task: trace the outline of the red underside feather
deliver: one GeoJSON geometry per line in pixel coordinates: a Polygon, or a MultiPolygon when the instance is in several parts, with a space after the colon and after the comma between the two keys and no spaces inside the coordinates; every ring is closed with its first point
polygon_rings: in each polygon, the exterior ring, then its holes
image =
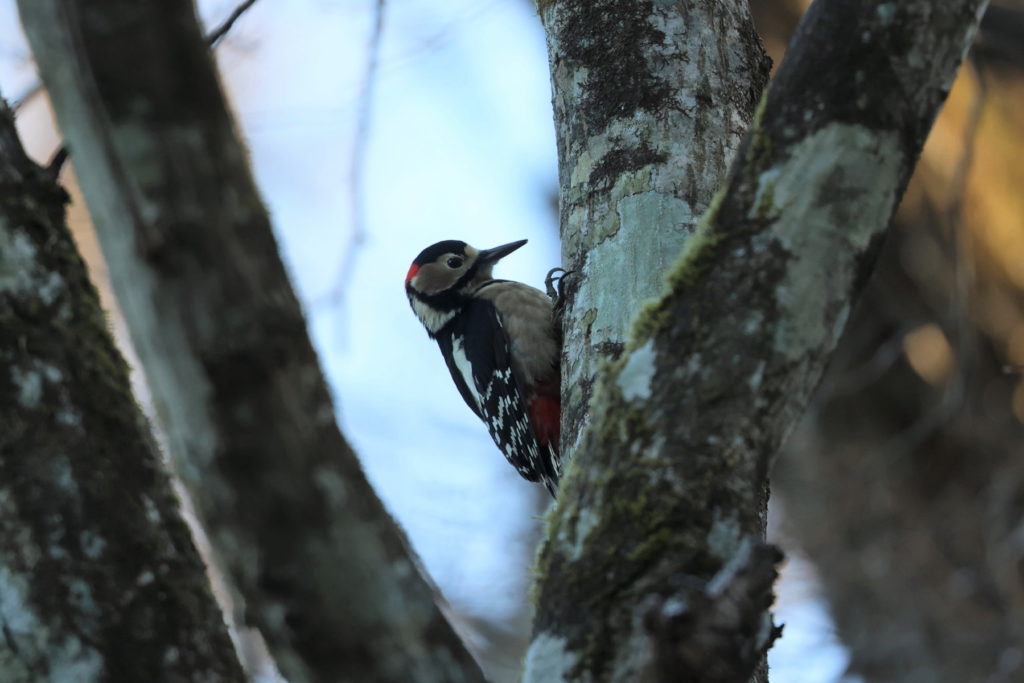
{"type": "Polygon", "coordinates": [[[539,395],[534,398],[529,407],[529,417],[535,433],[541,444],[551,446],[557,454],[560,441],[560,402],[559,397],[543,395],[539,395]]]}

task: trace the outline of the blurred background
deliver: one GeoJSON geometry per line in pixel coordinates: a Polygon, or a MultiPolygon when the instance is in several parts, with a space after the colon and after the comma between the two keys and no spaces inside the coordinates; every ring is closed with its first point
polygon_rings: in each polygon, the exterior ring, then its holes
{"type": "MultiPolygon", "coordinates": [[[[359,453],[368,477],[411,541],[494,681],[515,681],[528,634],[530,565],[547,496],[509,468],[451,383],[440,354],[409,310],[400,282],[415,254],[440,239],[463,239],[481,248],[529,237],[529,245],[501,263],[500,276],[540,285],[547,270],[558,264],[557,165],[543,31],[530,0],[257,0],[215,48],[221,74],[334,395],[341,428],[359,453]]],[[[971,64],[962,70],[924,152],[880,261],[807,418],[791,437],[776,466],[769,535],[787,551],[776,612],[787,628],[768,658],[778,683],[831,683],[835,681],[1024,681],[1024,257],[1024,6],[1002,1],[991,8],[971,64]]],[[[0,93],[17,106],[19,127],[29,151],[44,164],[61,144],[11,0],[0,0],[0,93]]],[[[754,0],[751,4],[768,51],[777,64],[806,4],[801,0],[754,0]]],[[[116,308],[74,177],[73,160],[62,177],[72,195],[71,225],[109,307],[116,308]]],[[[199,0],[198,10],[209,31],[232,13],[239,0],[199,0]]],[[[131,349],[116,313],[111,321],[129,356],[131,349]]],[[[145,402],[146,387],[136,371],[136,389],[145,402]]]]}

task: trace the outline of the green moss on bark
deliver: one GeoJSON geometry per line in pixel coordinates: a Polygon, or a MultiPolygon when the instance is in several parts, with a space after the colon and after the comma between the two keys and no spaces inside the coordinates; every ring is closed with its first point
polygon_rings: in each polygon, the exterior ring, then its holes
{"type": "Polygon", "coordinates": [[[108,680],[185,680],[240,681],[244,679],[201,562],[146,424],[131,393],[128,368],[113,344],[96,294],[64,222],[65,193],[39,168],[25,158],[7,111],[0,109],[0,174],[6,191],[0,194],[0,239],[18,247],[0,254],[0,387],[0,488],[6,509],[0,532],[4,569],[16,588],[23,622],[3,625],[5,638],[0,639],[0,662],[20,662],[38,680],[96,674],[108,680]],[[26,623],[37,625],[30,634],[22,630],[26,623]]]}

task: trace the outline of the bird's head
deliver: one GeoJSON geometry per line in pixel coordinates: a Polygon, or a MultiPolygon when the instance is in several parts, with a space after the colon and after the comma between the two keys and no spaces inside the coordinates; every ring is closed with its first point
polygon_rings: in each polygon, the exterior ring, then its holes
{"type": "Polygon", "coordinates": [[[432,337],[452,319],[469,296],[480,284],[492,279],[492,269],[500,259],[527,243],[525,239],[484,250],[477,250],[463,241],[449,240],[438,242],[424,249],[414,260],[407,273],[405,283],[406,292],[414,311],[432,337]]]}

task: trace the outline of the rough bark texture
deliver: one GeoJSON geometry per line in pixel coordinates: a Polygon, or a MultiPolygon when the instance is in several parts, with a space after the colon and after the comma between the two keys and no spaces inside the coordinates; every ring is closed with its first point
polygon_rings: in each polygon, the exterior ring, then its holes
{"type": "Polygon", "coordinates": [[[651,637],[653,664],[650,677],[662,683],[674,683],[680,681],[701,681],[705,683],[731,683],[748,681],[782,628],[774,627],[767,611],[774,599],[773,588],[782,554],[772,546],[747,542],[710,581],[703,582],[689,575],[678,575],[670,578],[664,595],[650,596],[651,608],[644,616],[644,625],[651,637]]]}
{"type": "Polygon", "coordinates": [[[640,303],[661,295],[665,274],[710,203],[747,128],[767,77],[769,63],[755,34],[745,0],[669,2],[601,0],[576,0],[539,3],[547,38],[558,144],[563,265],[575,273],[566,280],[575,290],[565,310],[565,353],[563,363],[563,452],[570,455],[582,433],[594,379],[602,361],[619,357],[640,303]]]}
{"type": "MultiPolygon", "coordinates": [[[[786,442],[773,473],[772,493],[781,499],[785,537],[800,543],[815,562],[839,636],[850,651],[850,670],[873,683],[1007,683],[1024,679],[1024,563],[1024,480],[1021,455],[1024,431],[1024,233],[1020,229],[1024,206],[1024,167],[1019,162],[1024,143],[1024,6],[1016,0],[993,1],[988,7],[971,50],[973,69],[962,69],[942,113],[933,128],[874,272],[800,426],[786,442]],[[930,343],[919,343],[924,330],[930,343]]],[[[758,23],[787,40],[798,18],[789,25],[758,23]]],[[[781,1],[761,4],[766,19],[778,20],[781,1]]]]}
{"type": "Polygon", "coordinates": [[[5,105],[0,104],[0,679],[6,683],[120,681],[244,681],[218,607],[146,423],[132,397],[127,368],[110,337],[103,312],[64,221],[65,194],[46,173],[26,158],[5,105]]]}
{"type": "MultiPolygon", "coordinates": [[[[929,128],[959,64],[985,2],[976,0],[952,3],[819,0],[810,9],[761,107],[726,185],[671,270],[666,295],[640,313],[623,356],[610,364],[597,385],[590,408],[592,420],[570,464],[539,560],[538,606],[526,680],[633,680],[649,674],[652,646],[637,609],[680,574],[706,581],[735,556],[745,539],[762,535],[769,460],[803,410],[839,335],[929,128]]],[[[609,279],[631,277],[628,269],[604,272],[609,279]]]]}
{"type": "Polygon", "coordinates": [[[75,164],[133,340],[147,373],[174,458],[221,561],[246,604],[246,617],[261,630],[283,674],[293,683],[316,680],[437,681],[479,680],[479,671],[435,604],[433,588],[422,576],[405,539],[373,493],[335,423],[333,407],[251,175],[190,2],[186,0],[29,0],[19,3],[23,21],[75,164]]]}

